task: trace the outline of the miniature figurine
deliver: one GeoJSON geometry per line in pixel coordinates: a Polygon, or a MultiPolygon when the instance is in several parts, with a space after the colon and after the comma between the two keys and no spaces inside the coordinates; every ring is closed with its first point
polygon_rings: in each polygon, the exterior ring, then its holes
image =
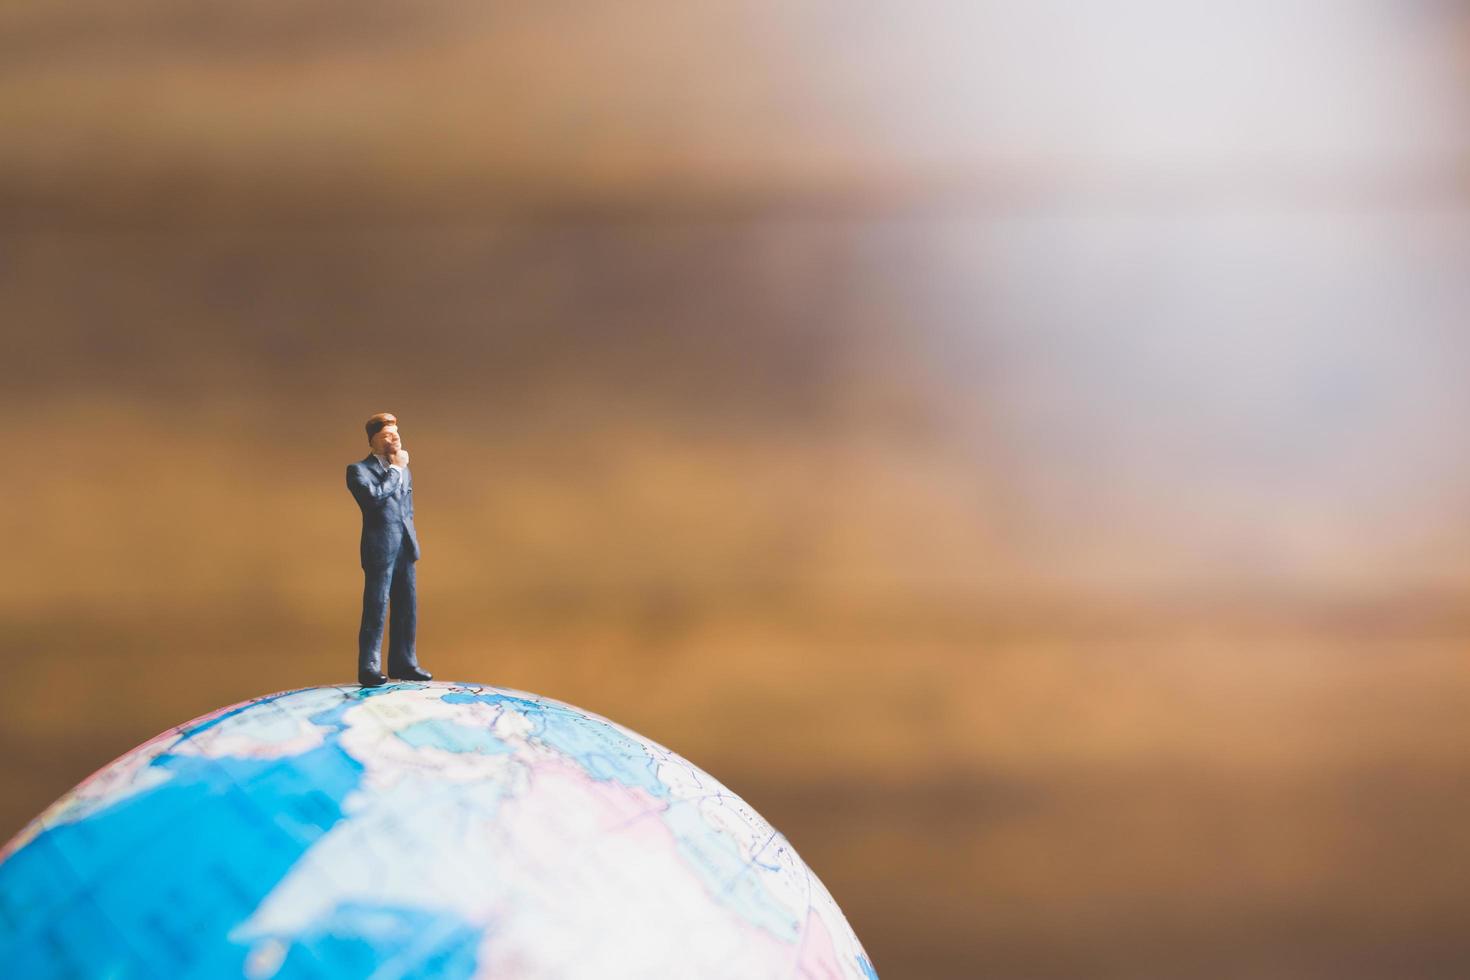
{"type": "Polygon", "coordinates": [[[365,427],[372,452],[363,460],[347,465],[346,481],[363,514],[360,555],[365,577],[358,655],[358,681],[364,688],[383,685],[387,679],[427,681],[433,676],[418,665],[415,650],[416,618],[415,564],[421,553],[415,529],[409,454],[402,447],[397,418],[389,412],[372,415],[365,427]],[[380,647],[390,600],[391,606],[387,678],[380,673],[380,647]]]}

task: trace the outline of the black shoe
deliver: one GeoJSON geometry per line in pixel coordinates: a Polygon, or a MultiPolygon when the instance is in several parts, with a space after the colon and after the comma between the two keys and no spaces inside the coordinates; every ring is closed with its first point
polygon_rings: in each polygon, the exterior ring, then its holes
{"type": "Polygon", "coordinates": [[[372,672],[359,670],[358,678],[359,684],[363,687],[376,687],[384,684],[388,679],[384,676],[374,671],[372,672]]]}
{"type": "Polygon", "coordinates": [[[412,666],[398,669],[389,667],[389,677],[395,680],[420,681],[427,681],[432,680],[432,674],[418,666],[412,666]]]}

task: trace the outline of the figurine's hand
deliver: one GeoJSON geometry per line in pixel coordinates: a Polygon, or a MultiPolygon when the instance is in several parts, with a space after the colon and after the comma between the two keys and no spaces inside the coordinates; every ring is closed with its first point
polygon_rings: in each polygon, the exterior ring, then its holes
{"type": "Polygon", "coordinates": [[[409,463],[409,454],[405,449],[399,448],[392,458],[391,464],[407,467],[409,463]]]}

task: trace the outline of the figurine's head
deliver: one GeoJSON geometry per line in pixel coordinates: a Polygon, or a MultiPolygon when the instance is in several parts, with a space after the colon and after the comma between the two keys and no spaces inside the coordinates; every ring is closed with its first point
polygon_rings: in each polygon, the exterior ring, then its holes
{"type": "Polygon", "coordinates": [[[398,431],[397,417],[390,413],[380,413],[371,417],[366,423],[365,427],[369,443],[375,454],[392,457],[402,446],[398,431]]]}

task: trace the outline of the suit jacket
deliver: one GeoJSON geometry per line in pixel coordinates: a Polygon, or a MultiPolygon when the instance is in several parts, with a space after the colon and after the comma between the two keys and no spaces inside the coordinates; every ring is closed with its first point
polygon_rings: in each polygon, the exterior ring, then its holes
{"type": "Polygon", "coordinates": [[[396,561],[403,546],[410,548],[411,560],[417,561],[421,553],[414,524],[411,472],[406,468],[399,470],[385,465],[371,452],[365,459],[348,465],[346,473],[347,485],[362,511],[363,521],[360,546],[362,568],[390,566],[396,561]]]}

